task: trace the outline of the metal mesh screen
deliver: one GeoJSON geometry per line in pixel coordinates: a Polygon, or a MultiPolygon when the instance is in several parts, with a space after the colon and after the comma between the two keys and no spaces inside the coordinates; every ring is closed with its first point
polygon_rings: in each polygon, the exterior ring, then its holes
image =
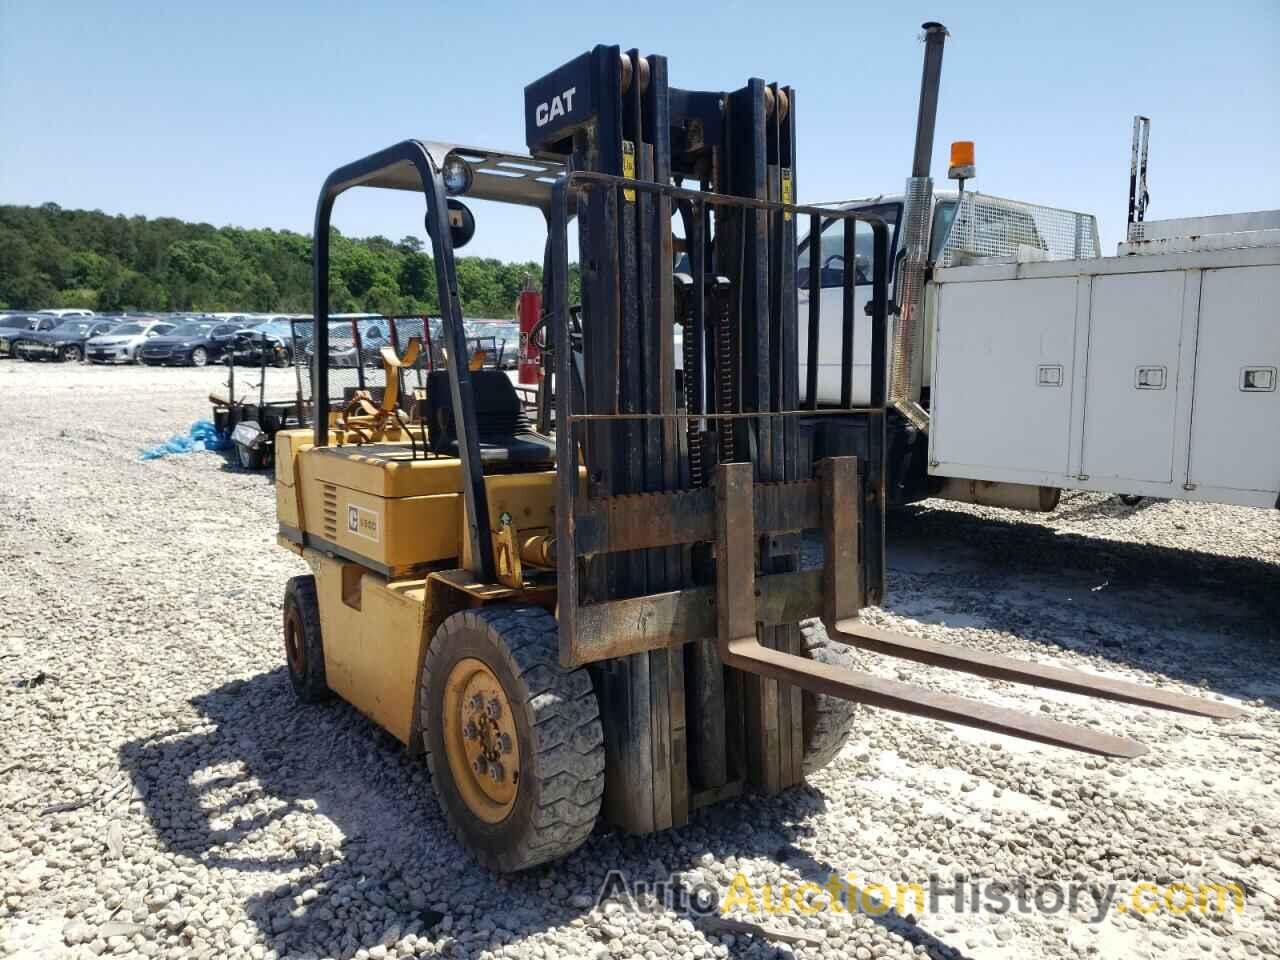
{"type": "Polygon", "coordinates": [[[982,258],[1011,258],[1021,261],[1079,259],[1093,258],[1101,255],[1096,219],[1091,215],[971,192],[963,195],[958,213],[940,259],[943,266],[960,265],[982,258]]]}
{"type": "MultiPolygon", "coordinates": [[[[414,388],[425,387],[427,372],[442,367],[444,360],[439,344],[439,322],[422,317],[377,318],[330,320],[328,362],[330,399],[336,406],[350,399],[357,390],[368,390],[376,401],[380,400],[387,381],[381,357],[382,346],[390,345],[402,356],[412,337],[420,337],[424,344],[414,367],[401,371],[400,395],[405,406],[412,402],[414,388]]],[[[299,396],[305,401],[312,400],[313,320],[292,320],[294,348],[299,396]]]]}

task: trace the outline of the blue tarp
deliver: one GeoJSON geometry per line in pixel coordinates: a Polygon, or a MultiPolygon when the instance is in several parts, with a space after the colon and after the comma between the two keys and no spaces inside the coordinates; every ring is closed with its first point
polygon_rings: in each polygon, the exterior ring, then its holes
{"type": "Polygon", "coordinates": [[[175,454],[183,454],[201,450],[218,451],[228,449],[232,446],[229,436],[218,432],[213,423],[200,419],[192,424],[188,434],[176,434],[166,442],[143,450],[140,456],[141,460],[152,460],[175,454]]]}

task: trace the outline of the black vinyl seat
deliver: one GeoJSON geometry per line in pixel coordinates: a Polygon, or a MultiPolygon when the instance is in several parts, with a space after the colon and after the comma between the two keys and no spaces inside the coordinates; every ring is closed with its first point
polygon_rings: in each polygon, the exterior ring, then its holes
{"type": "MultiPolygon", "coordinates": [[[[481,458],[484,464],[506,464],[524,466],[555,464],[555,444],[551,439],[536,432],[531,422],[523,413],[521,402],[506,372],[501,370],[475,370],[470,373],[478,430],[481,458]]],[[[458,448],[448,370],[429,373],[421,414],[426,425],[431,449],[435,453],[458,456],[458,448]]]]}

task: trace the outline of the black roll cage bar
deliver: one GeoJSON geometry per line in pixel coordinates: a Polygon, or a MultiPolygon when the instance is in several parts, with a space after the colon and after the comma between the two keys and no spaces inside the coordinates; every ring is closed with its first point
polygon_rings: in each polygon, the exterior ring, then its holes
{"type": "Polygon", "coordinates": [[[334,170],[325,181],[317,204],[313,244],[313,299],[314,343],[312,383],[315,445],[328,446],[330,409],[328,374],[330,239],[331,210],[337,197],[353,187],[364,186],[421,192],[426,198],[428,232],[432,242],[445,349],[451,358],[461,358],[447,364],[462,473],[470,549],[486,582],[496,578],[470,373],[467,362],[467,343],[459,297],[442,168],[449,153],[456,153],[469,164],[474,180],[466,195],[535,207],[548,214],[552,197],[551,187],[563,170],[563,164],[524,155],[430,141],[406,140],[334,170]]]}

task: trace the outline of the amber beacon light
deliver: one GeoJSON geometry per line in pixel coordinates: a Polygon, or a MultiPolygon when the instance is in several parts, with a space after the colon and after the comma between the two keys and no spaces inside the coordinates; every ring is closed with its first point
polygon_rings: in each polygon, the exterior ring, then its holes
{"type": "Polygon", "coordinates": [[[962,180],[974,178],[976,174],[975,157],[975,147],[973,141],[956,141],[951,144],[948,178],[962,180]]]}

